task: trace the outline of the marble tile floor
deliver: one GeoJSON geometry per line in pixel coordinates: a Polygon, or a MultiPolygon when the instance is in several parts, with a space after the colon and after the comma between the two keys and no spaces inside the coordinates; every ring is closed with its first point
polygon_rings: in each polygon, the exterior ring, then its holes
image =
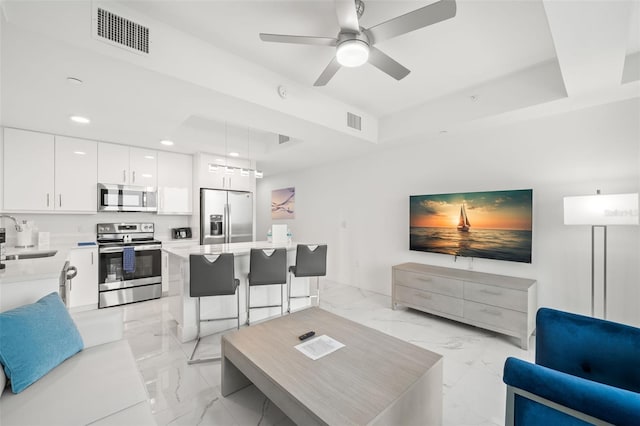
{"type": "MultiPolygon", "coordinates": [[[[502,369],[505,360],[509,355],[533,361],[535,343],[532,338],[529,351],[522,350],[517,339],[461,324],[409,309],[391,310],[391,297],[324,280],[321,291],[321,307],[339,315],[438,353],[444,355],[443,424],[447,426],[460,425],[504,425],[506,389],[502,381],[502,369]]],[[[146,385],[152,410],[158,425],[294,425],[292,421],[252,385],[224,399],[220,393],[220,362],[188,365],[187,358],[191,353],[193,342],[182,344],[175,337],[176,323],[168,312],[168,297],[156,300],[125,306],[125,337],[129,342],[146,385]]],[[[198,355],[204,357],[219,354],[221,337],[217,334],[205,337],[198,348],[198,355]]]]}

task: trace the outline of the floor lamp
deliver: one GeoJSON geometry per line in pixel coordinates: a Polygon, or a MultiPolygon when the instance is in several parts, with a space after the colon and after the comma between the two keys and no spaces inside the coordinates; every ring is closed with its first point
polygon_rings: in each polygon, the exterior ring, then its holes
{"type": "Polygon", "coordinates": [[[595,316],[595,260],[594,256],[595,242],[595,228],[602,228],[604,237],[603,248],[603,308],[604,318],[607,318],[607,225],[636,225],[640,224],[638,215],[639,203],[638,193],[602,195],[598,189],[597,195],[564,197],[564,225],[591,225],[591,315],[595,316]]]}

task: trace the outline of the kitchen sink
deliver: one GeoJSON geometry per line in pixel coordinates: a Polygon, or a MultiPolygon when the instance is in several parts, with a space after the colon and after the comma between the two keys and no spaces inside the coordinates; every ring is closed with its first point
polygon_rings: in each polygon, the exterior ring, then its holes
{"type": "Polygon", "coordinates": [[[29,253],[18,253],[6,255],[6,261],[12,260],[33,259],[38,258],[51,257],[56,255],[57,250],[48,250],[46,251],[41,251],[29,253]]]}

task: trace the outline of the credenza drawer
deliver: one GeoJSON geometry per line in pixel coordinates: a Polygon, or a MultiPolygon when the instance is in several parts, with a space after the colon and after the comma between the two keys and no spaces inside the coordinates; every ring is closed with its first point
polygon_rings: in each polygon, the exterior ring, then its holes
{"type": "Polygon", "coordinates": [[[461,298],[463,297],[463,282],[458,280],[432,275],[421,274],[400,270],[394,270],[394,276],[395,284],[435,293],[443,295],[461,298]]]}
{"type": "Polygon", "coordinates": [[[518,332],[524,332],[527,328],[527,316],[525,313],[493,306],[483,304],[465,300],[464,303],[464,318],[473,321],[475,321],[513,331],[518,332]]]}
{"type": "Polygon", "coordinates": [[[478,283],[464,282],[464,299],[505,308],[522,312],[527,312],[528,305],[527,292],[520,291],[507,288],[488,285],[478,283]]]}
{"type": "Polygon", "coordinates": [[[461,317],[463,316],[463,300],[439,294],[399,285],[395,286],[395,301],[423,308],[461,317]]]}

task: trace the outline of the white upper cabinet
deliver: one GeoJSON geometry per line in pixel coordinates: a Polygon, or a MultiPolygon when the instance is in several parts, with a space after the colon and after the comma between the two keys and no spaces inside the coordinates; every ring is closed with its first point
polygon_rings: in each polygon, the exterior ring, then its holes
{"type": "Polygon", "coordinates": [[[67,137],[55,136],[55,210],[74,212],[96,212],[97,200],[97,142],[93,141],[67,137]]]}
{"type": "Polygon", "coordinates": [[[158,172],[157,159],[158,151],[132,147],[130,150],[130,184],[134,185],[154,187],[158,186],[158,172]]]}
{"type": "Polygon", "coordinates": [[[217,161],[219,157],[212,155],[200,153],[196,158],[198,168],[197,177],[199,187],[206,188],[255,192],[255,177],[252,171],[246,176],[241,176],[240,167],[248,167],[247,160],[226,159],[226,164],[232,167],[233,173],[227,173],[226,167],[224,162],[217,161]]]}
{"type": "Polygon", "coordinates": [[[157,178],[157,151],[106,143],[98,143],[98,150],[99,165],[98,170],[98,179],[99,183],[156,187],[158,183],[157,178]]]}
{"type": "Polygon", "coordinates": [[[122,185],[129,184],[129,147],[120,145],[105,143],[98,143],[98,182],[109,184],[120,184],[122,185]]]}
{"type": "Polygon", "coordinates": [[[54,135],[15,129],[4,128],[4,211],[45,211],[54,209],[54,135]]]}
{"type": "Polygon", "coordinates": [[[247,191],[254,192],[255,188],[255,178],[250,172],[248,175],[244,176],[241,175],[240,170],[234,170],[234,174],[232,175],[225,174],[223,179],[225,184],[225,189],[243,191],[247,191]]]}
{"type": "Polygon", "coordinates": [[[188,155],[163,152],[158,152],[157,156],[158,172],[158,214],[192,214],[192,204],[191,200],[192,192],[192,157],[188,155]]]}
{"type": "Polygon", "coordinates": [[[4,173],[5,211],[50,211],[82,213],[95,213],[97,205],[97,145],[95,141],[64,137],[29,131],[5,128],[4,132],[5,142],[4,173]]]}

